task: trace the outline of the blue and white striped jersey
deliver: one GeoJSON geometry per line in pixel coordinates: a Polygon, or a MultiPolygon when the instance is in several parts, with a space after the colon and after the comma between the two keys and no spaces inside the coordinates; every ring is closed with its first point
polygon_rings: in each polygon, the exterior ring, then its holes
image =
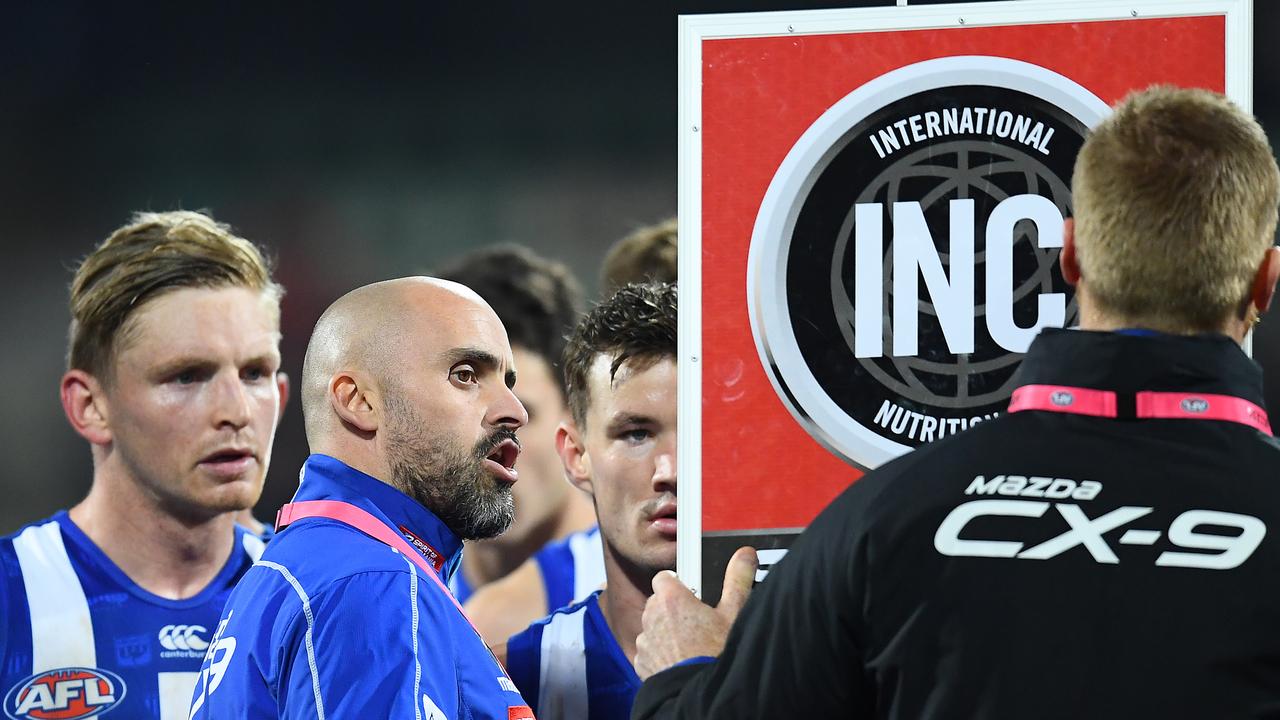
{"type": "MultiPolygon", "coordinates": [[[[603,586],[605,579],[602,544],[598,527],[593,527],[547,544],[532,557],[539,569],[548,601],[547,608],[553,610],[584,599],[603,586]]],[[[450,578],[449,587],[459,602],[465,604],[476,591],[465,576],[465,572],[461,568],[450,578]]]]}
{"type": "Polygon", "coordinates": [[[548,602],[548,610],[554,610],[585,599],[604,585],[605,577],[602,542],[598,527],[593,527],[588,530],[575,533],[559,541],[549,543],[536,553],[534,558],[541,572],[548,602]]]}
{"type": "Polygon", "coordinates": [[[384,533],[400,536],[426,560],[426,569],[389,545],[339,519],[312,516],[289,525],[274,538],[261,559],[247,573],[228,599],[192,698],[191,718],[290,718],[419,718],[425,720],[533,720],[525,702],[435,573],[447,577],[457,566],[462,543],[434,514],[400,491],[331,457],[313,454],[306,462],[294,505],[316,504],[352,507],[384,533]]]}
{"type": "Polygon", "coordinates": [[[507,668],[510,676],[540,720],[627,720],[641,681],[611,632],[599,606],[600,591],[596,591],[580,602],[560,609],[509,639],[507,647],[507,668]]]}
{"type": "Polygon", "coordinates": [[[135,584],[81,531],[64,511],[0,540],[0,689],[5,717],[18,719],[111,717],[187,720],[187,709],[203,656],[216,627],[222,607],[237,580],[263,552],[263,541],[237,526],[232,555],[208,587],[190,599],[171,600],[155,596],[135,584]]]}

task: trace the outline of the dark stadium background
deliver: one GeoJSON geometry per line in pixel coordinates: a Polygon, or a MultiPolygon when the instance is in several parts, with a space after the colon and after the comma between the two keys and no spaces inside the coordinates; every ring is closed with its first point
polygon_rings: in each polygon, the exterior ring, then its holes
{"type": "MultiPolygon", "coordinates": [[[[0,28],[0,248],[0,322],[4,339],[0,365],[5,391],[0,410],[1,489],[0,534],[74,503],[87,491],[92,472],[87,445],[67,427],[56,398],[67,327],[66,287],[76,260],[135,209],[206,208],[276,254],[287,293],[283,314],[285,369],[297,379],[306,339],[319,312],[340,293],[370,281],[424,270],[455,253],[501,241],[521,242],[569,262],[591,292],[606,245],[634,228],[674,213],[676,202],[676,14],[881,4],[893,2],[556,2],[345,4],[56,2],[9,4],[0,28]]],[[[1255,109],[1274,142],[1280,144],[1280,3],[1255,0],[1255,109]]],[[[294,401],[281,427],[259,517],[267,520],[292,493],[305,451],[300,409],[294,401]]],[[[1260,326],[1257,356],[1273,375],[1280,372],[1280,312],[1260,326]]],[[[1280,380],[1272,380],[1269,406],[1280,407],[1280,380]]]]}

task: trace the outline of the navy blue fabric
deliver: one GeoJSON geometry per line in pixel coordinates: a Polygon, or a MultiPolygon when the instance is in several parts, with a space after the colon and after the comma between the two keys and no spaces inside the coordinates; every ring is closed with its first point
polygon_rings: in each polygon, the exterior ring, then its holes
{"type": "MultiPolygon", "coordinates": [[[[245,542],[247,531],[237,525],[231,554],[217,575],[199,594],[184,600],[172,600],[157,596],[138,586],[85,535],[64,510],[49,518],[32,524],[0,540],[0,698],[6,699],[3,717],[48,717],[76,702],[76,697],[53,697],[51,703],[40,702],[21,711],[24,685],[31,676],[58,668],[35,668],[31,611],[28,603],[26,583],[13,540],[29,528],[56,522],[66,554],[87,602],[92,629],[81,641],[87,646],[92,645],[96,664],[90,671],[112,673],[120,679],[120,688],[111,680],[97,688],[119,701],[104,712],[112,717],[158,718],[161,707],[172,708],[174,702],[186,704],[182,696],[161,699],[160,674],[194,674],[199,670],[203,652],[217,625],[219,614],[236,581],[245,573],[253,562],[245,542]]],[[[66,633],[80,632],[76,618],[54,618],[55,622],[64,623],[66,633]]]]}

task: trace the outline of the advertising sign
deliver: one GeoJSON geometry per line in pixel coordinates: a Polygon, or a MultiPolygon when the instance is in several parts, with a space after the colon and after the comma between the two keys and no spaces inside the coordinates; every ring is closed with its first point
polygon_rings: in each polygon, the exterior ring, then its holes
{"type": "Polygon", "coordinates": [[[957,5],[682,17],[680,143],[680,575],[706,597],[715,598],[727,557],[743,543],[762,549],[762,576],[807,522],[862,473],[926,443],[953,435],[1005,411],[1022,354],[1040,329],[1077,323],[1074,297],[1056,265],[1064,218],[1072,215],[1070,184],[1075,157],[1090,129],[1128,92],[1160,83],[1216,89],[1250,108],[1250,5],[1242,0],[1068,3],[1028,0],[957,5]]]}

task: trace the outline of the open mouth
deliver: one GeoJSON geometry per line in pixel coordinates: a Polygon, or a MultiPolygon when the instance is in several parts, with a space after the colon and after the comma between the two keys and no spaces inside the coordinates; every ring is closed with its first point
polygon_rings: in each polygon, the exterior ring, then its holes
{"type": "Polygon", "coordinates": [[[211,453],[203,457],[199,464],[204,467],[220,474],[233,475],[241,473],[257,460],[254,454],[250,449],[236,448],[224,448],[211,453]]]}
{"type": "Polygon", "coordinates": [[[520,452],[520,447],[516,441],[509,439],[504,439],[485,457],[485,465],[500,478],[511,483],[517,482],[517,473],[514,467],[520,452]]]}

